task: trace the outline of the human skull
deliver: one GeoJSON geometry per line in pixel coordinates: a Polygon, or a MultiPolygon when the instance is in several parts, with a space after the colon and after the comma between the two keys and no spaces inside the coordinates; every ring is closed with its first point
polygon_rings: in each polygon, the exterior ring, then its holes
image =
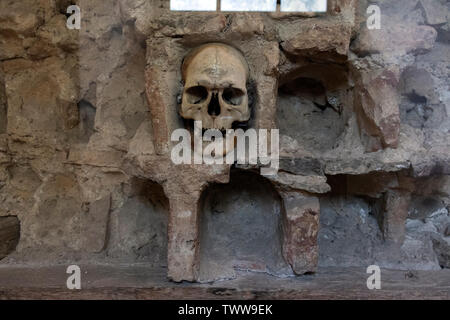
{"type": "Polygon", "coordinates": [[[182,75],[185,84],[182,99],[180,114],[183,118],[202,122],[203,129],[231,129],[234,122],[244,122],[249,120],[250,114],[246,84],[248,77],[248,65],[240,52],[229,46],[218,42],[201,46],[195,49],[185,58],[182,68],[182,75]]]}

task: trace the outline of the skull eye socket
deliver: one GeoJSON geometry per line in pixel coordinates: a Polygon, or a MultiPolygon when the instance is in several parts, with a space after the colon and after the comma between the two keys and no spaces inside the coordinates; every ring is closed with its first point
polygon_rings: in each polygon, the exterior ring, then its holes
{"type": "Polygon", "coordinates": [[[225,89],[222,96],[224,101],[229,104],[234,105],[236,106],[241,104],[244,96],[245,95],[243,91],[239,89],[230,87],[225,89]]]}
{"type": "Polygon", "coordinates": [[[186,90],[188,103],[194,104],[198,104],[204,101],[208,98],[208,92],[206,88],[202,86],[193,86],[195,87],[191,87],[186,90]]]}

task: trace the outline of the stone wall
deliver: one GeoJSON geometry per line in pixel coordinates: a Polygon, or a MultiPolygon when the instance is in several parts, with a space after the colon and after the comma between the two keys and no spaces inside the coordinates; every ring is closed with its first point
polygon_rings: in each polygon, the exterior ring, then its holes
{"type": "MultiPolygon", "coordinates": [[[[450,2],[443,0],[402,0],[396,1],[330,0],[327,14],[233,13],[170,13],[167,0],[89,1],[42,0],[0,1],[0,241],[1,264],[52,264],[72,262],[105,263],[143,263],[169,267],[169,274],[174,281],[228,278],[232,272],[204,265],[219,265],[223,257],[212,253],[228,244],[239,260],[238,267],[285,275],[285,262],[298,274],[314,271],[317,266],[363,266],[375,263],[388,268],[435,269],[450,266],[450,158],[449,31],[450,2]],[[261,187],[256,177],[241,195],[230,185],[230,168],[211,169],[173,168],[167,155],[170,133],[184,124],[178,113],[179,99],[183,89],[180,72],[182,59],[193,47],[210,42],[224,42],[241,50],[249,63],[252,110],[251,128],[280,128],[280,172],[269,180],[275,191],[261,187]],[[227,221],[231,231],[244,232],[238,222],[245,216],[259,215],[249,230],[271,230],[284,240],[269,246],[269,261],[251,267],[231,237],[214,239],[203,230],[208,223],[227,221]],[[83,10],[81,30],[68,30],[66,8],[73,2],[83,10]],[[376,3],[381,9],[381,30],[366,29],[366,7],[376,3]],[[301,225],[307,224],[316,230],[311,238],[303,238],[301,225]],[[215,203],[210,203],[217,192],[226,193],[215,203]],[[217,241],[217,249],[201,242],[217,241]],[[186,210],[193,216],[177,219],[186,210]],[[224,216],[214,217],[217,207],[224,216]],[[209,199],[203,207],[198,204],[205,198],[209,199]]],[[[234,173],[238,182],[241,170],[252,171],[256,168],[241,168],[234,173]]]]}

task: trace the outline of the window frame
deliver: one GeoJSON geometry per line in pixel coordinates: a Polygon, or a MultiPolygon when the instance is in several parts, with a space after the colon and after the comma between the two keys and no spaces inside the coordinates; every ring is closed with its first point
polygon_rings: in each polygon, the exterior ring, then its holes
{"type": "MultiPolygon", "coordinates": [[[[221,2],[222,0],[216,0],[216,6],[215,4],[216,9],[212,10],[190,8],[192,9],[175,9],[171,6],[174,0],[170,0],[170,10],[177,12],[261,12],[280,13],[284,14],[295,13],[326,13],[329,7],[328,0],[314,0],[317,1],[325,1],[325,11],[292,11],[288,10],[286,11],[281,9],[283,0],[273,0],[276,1],[275,11],[253,10],[222,10],[221,2]]],[[[303,1],[299,0],[297,1],[303,1]]]]}

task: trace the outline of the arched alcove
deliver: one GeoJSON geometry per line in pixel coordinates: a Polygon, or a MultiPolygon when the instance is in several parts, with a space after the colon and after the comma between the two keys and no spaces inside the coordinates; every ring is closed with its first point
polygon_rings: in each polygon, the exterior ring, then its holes
{"type": "Polygon", "coordinates": [[[126,199],[119,208],[111,213],[110,232],[107,251],[109,256],[125,262],[144,262],[156,267],[167,265],[167,231],[169,211],[169,202],[164,193],[162,186],[152,181],[141,179],[133,179],[131,183],[125,188],[126,199]]]}
{"type": "Polygon", "coordinates": [[[201,203],[202,213],[200,225],[200,251],[199,260],[200,264],[199,281],[204,282],[221,279],[234,278],[237,272],[262,272],[278,276],[287,276],[292,275],[292,270],[282,257],[282,209],[280,197],[271,184],[258,174],[248,171],[232,170],[229,184],[215,184],[204,191],[201,203]]]}
{"type": "Polygon", "coordinates": [[[289,137],[298,143],[299,149],[314,153],[321,153],[331,150],[336,147],[339,137],[343,134],[349,111],[347,99],[348,77],[345,67],[331,65],[325,66],[317,64],[311,64],[298,69],[286,76],[281,78],[278,91],[277,108],[277,124],[281,134],[289,137]]]}

